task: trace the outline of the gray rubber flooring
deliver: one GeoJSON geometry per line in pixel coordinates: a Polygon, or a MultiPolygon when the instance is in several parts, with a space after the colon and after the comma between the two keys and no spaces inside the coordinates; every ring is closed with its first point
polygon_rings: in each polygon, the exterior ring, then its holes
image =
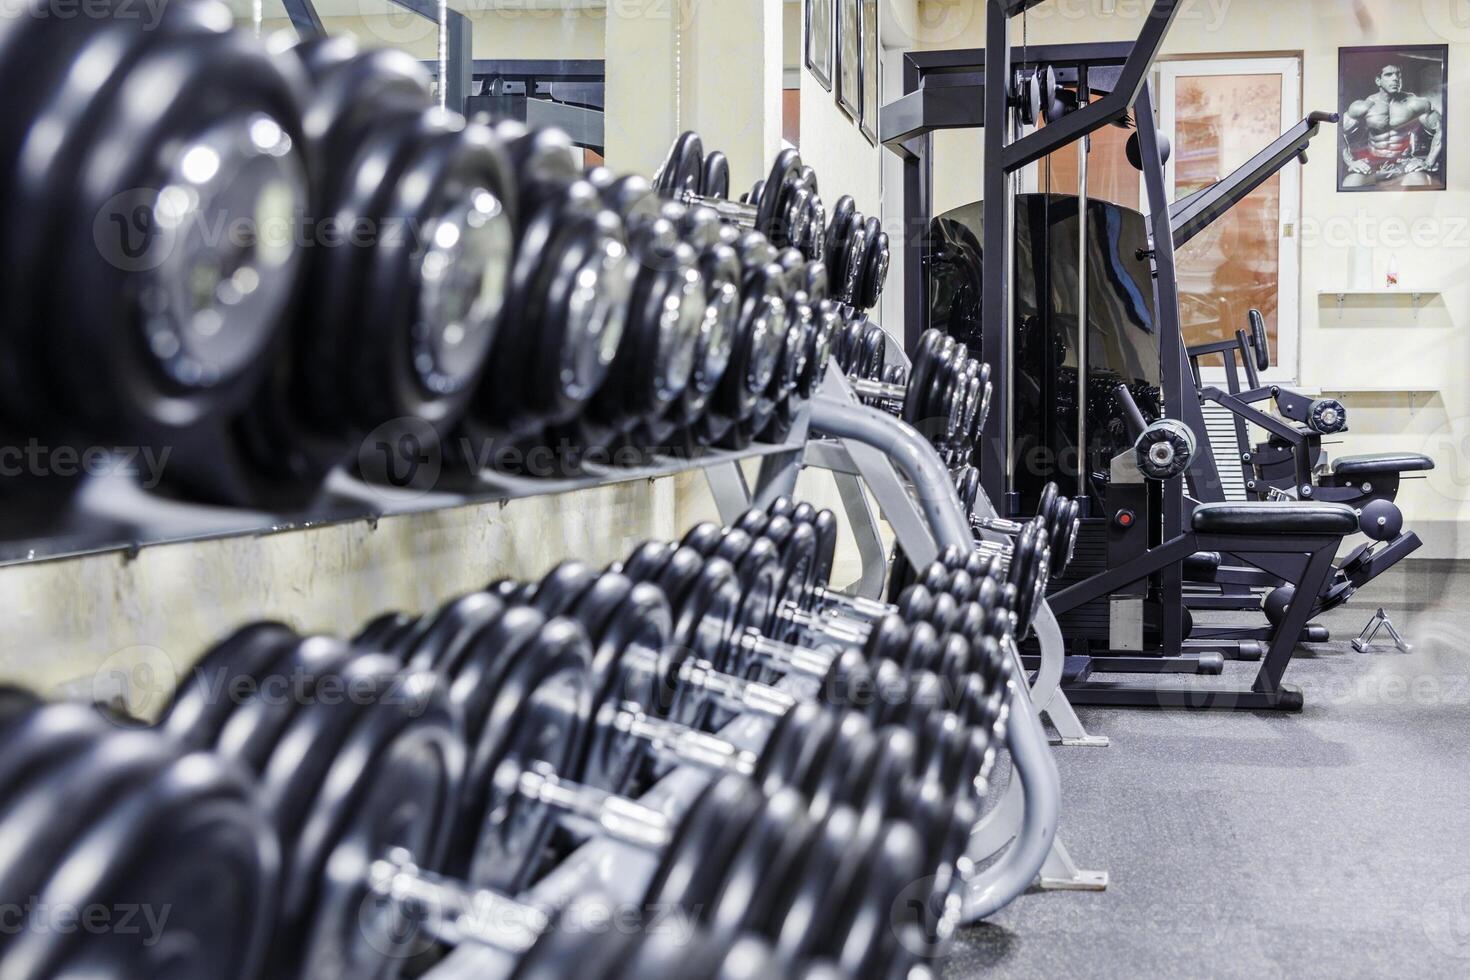
{"type": "MultiPolygon", "coordinates": [[[[1031,891],[986,923],[962,930],[945,977],[1470,977],[1470,563],[1409,562],[1373,583],[1346,606],[1319,619],[1333,631],[1333,642],[1299,651],[1285,678],[1303,689],[1307,705],[1301,715],[1095,709],[1080,712],[1090,731],[1110,737],[1109,748],[1056,748],[1064,786],[1063,838],[1081,867],[1107,869],[1112,881],[1104,893],[1031,891]],[[1412,654],[1398,653],[1381,633],[1377,649],[1361,655],[1348,644],[1380,604],[1415,645],[1412,654]]],[[[1256,665],[1226,663],[1226,671],[1248,679],[1256,665]]]]}

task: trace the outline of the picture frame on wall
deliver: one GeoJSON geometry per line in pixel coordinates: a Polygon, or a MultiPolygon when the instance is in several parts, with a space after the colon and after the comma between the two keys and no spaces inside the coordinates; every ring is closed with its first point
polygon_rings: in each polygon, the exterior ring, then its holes
{"type": "Polygon", "coordinates": [[[825,90],[831,91],[833,83],[833,58],[834,0],[804,0],[805,10],[805,65],[825,90]]]}
{"type": "Polygon", "coordinates": [[[859,121],[861,116],[861,97],[860,0],[835,0],[837,7],[836,55],[837,59],[835,75],[836,100],[839,108],[855,122],[859,121]]]}
{"type": "Polygon", "coordinates": [[[1342,192],[1444,191],[1447,187],[1448,44],[1349,47],[1339,48],[1338,190],[1342,192]]]}
{"type": "Polygon", "coordinates": [[[875,147],[878,143],[878,126],[881,101],[878,0],[860,0],[859,19],[862,100],[859,127],[866,139],[875,147]]]}

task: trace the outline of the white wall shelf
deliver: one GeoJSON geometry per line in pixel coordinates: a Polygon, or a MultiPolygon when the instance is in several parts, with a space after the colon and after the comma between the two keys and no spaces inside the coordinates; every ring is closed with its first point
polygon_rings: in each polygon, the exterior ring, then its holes
{"type": "Polygon", "coordinates": [[[1420,309],[1441,294],[1439,290],[1429,289],[1397,287],[1398,288],[1377,288],[1330,290],[1322,290],[1318,292],[1319,297],[1332,297],[1337,305],[1338,319],[1342,319],[1344,308],[1349,297],[1409,297],[1416,321],[1420,309]]]}
{"type": "Polygon", "coordinates": [[[1410,410],[1418,408],[1418,396],[1423,395],[1432,396],[1439,393],[1443,390],[1437,385],[1422,383],[1408,383],[1404,384],[1359,385],[1324,385],[1321,389],[1322,394],[1394,394],[1401,393],[1409,395],[1410,410]]]}

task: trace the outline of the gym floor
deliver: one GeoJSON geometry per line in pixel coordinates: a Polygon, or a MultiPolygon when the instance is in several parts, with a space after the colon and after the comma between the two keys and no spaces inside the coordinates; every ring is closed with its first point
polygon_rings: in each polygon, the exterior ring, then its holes
{"type": "MultiPolygon", "coordinates": [[[[1318,619],[1332,630],[1332,643],[1300,649],[1285,678],[1303,689],[1307,705],[1300,715],[1197,713],[1115,709],[1081,709],[1088,731],[1111,738],[1108,749],[1057,748],[1064,790],[1062,837],[1079,866],[1109,870],[1111,885],[1101,893],[1044,893],[1034,889],[986,923],[963,930],[944,977],[1295,977],[1470,976],[1470,648],[1470,563],[1410,560],[1378,579],[1351,603],[1318,619]],[[1410,655],[1396,651],[1384,633],[1369,653],[1355,652],[1349,644],[1380,603],[1415,647],[1410,655]]],[[[1227,672],[1253,673],[1256,665],[1227,663],[1227,672]]]]}

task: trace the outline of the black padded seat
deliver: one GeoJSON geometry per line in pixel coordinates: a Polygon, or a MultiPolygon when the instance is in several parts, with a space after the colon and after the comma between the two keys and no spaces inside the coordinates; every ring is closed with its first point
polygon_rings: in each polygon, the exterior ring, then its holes
{"type": "Polygon", "coordinates": [[[1194,510],[1192,520],[1194,530],[1201,533],[1234,534],[1270,533],[1339,535],[1344,536],[1357,532],[1359,527],[1356,512],[1346,505],[1319,502],[1252,501],[1201,504],[1194,510]]]}
{"type": "Polygon", "coordinates": [[[1346,456],[1336,459],[1333,464],[1333,474],[1339,476],[1373,476],[1406,472],[1429,471],[1435,468],[1435,462],[1428,456],[1411,453],[1389,453],[1346,456]]]}

